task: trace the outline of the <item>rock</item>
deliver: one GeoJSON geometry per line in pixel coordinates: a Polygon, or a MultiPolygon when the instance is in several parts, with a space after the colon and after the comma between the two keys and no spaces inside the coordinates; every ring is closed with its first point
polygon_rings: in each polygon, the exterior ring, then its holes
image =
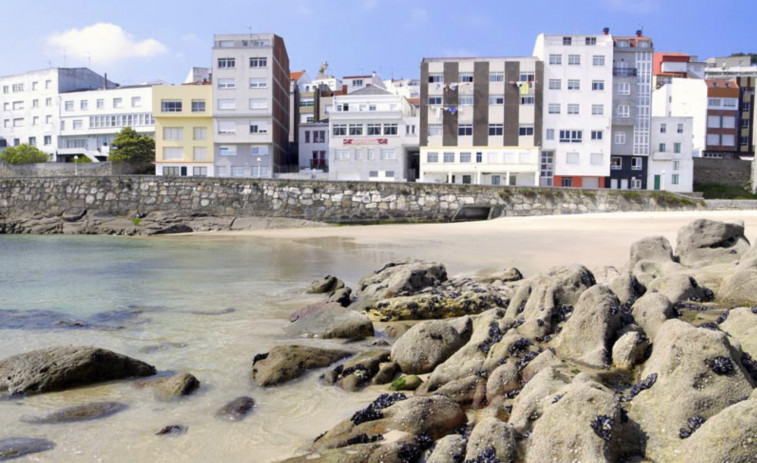
{"type": "Polygon", "coordinates": [[[744,235],[744,226],[743,221],[733,222],[721,222],[704,219],[699,219],[678,230],[676,253],[682,264],[692,266],[718,263],[723,262],[736,262],[749,248],[749,242],[744,235]]]}
{"type": "Polygon", "coordinates": [[[396,362],[404,373],[411,374],[417,374],[428,373],[448,358],[464,344],[464,340],[457,331],[444,321],[435,320],[418,323],[396,341],[391,350],[392,359],[396,362]]]}
{"type": "MultiPolygon", "coordinates": [[[[382,445],[378,443],[367,443],[359,445],[356,443],[347,447],[330,449],[286,459],[279,463],[367,463],[371,460],[372,454],[378,450],[382,445]]],[[[355,440],[360,441],[361,436],[357,436],[355,440]]],[[[364,439],[370,439],[367,435],[364,439]]]]}
{"type": "Polygon", "coordinates": [[[513,402],[509,423],[520,432],[526,432],[531,429],[534,420],[538,419],[546,407],[554,402],[557,392],[570,383],[571,377],[562,367],[554,366],[549,366],[538,373],[524,386],[513,402]]]}
{"type": "Polygon", "coordinates": [[[87,404],[68,407],[58,410],[42,417],[22,417],[20,421],[33,424],[53,424],[68,423],[94,420],[107,417],[123,411],[128,407],[124,404],[115,402],[95,402],[87,404]]]}
{"type": "Polygon", "coordinates": [[[383,334],[391,339],[397,340],[408,331],[413,325],[406,323],[388,323],[384,329],[383,334]]]}
{"type": "Polygon", "coordinates": [[[327,303],[317,310],[303,314],[284,329],[286,335],[290,337],[317,337],[325,339],[335,338],[352,339],[360,339],[374,335],[373,325],[366,315],[343,307],[337,303],[327,303]]]}
{"type": "Polygon", "coordinates": [[[753,358],[757,358],[757,313],[752,309],[745,307],[733,309],[728,312],[728,317],[724,322],[720,323],[720,328],[726,332],[740,343],[742,351],[750,354],[753,358]]]}
{"type": "Polygon", "coordinates": [[[388,263],[381,269],[362,278],[359,282],[358,298],[375,301],[405,295],[410,295],[428,287],[436,286],[447,280],[447,274],[445,266],[439,263],[410,260],[410,261],[388,263]]]}
{"type": "Polygon", "coordinates": [[[371,381],[372,384],[379,385],[386,384],[392,382],[394,378],[398,371],[397,363],[393,362],[384,362],[379,365],[378,371],[371,381]]]}
{"type": "Polygon", "coordinates": [[[610,281],[619,276],[620,276],[621,272],[617,268],[613,266],[598,266],[589,268],[589,269],[594,276],[596,284],[609,284],[610,281]]]}
{"type": "Polygon", "coordinates": [[[253,362],[252,376],[259,386],[267,387],[282,384],[298,377],[310,369],[322,368],[353,354],[347,351],[294,345],[274,346],[263,359],[256,355],[257,361],[253,362]]]}
{"type": "Polygon", "coordinates": [[[434,391],[434,394],[442,395],[461,405],[469,405],[473,404],[472,409],[478,409],[485,398],[486,388],[486,380],[480,376],[473,375],[448,382],[434,391]]]}
{"type": "Polygon", "coordinates": [[[524,383],[526,383],[537,374],[544,369],[554,365],[558,365],[561,363],[552,350],[548,349],[540,353],[521,370],[521,377],[524,383]]]}
{"type": "Polygon", "coordinates": [[[541,417],[535,422],[532,433],[528,440],[526,454],[529,461],[537,462],[558,461],[609,462],[619,462],[621,441],[624,436],[620,410],[613,393],[595,382],[578,382],[560,389],[560,399],[545,408],[541,417]]]}
{"type": "Polygon", "coordinates": [[[38,438],[13,437],[0,440],[0,461],[5,461],[21,457],[27,455],[47,451],[55,448],[55,443],[46,439],[38,438]]]}
{"type": "Polygon", "coordinates": [[[510,358],[502,365],[494,369],[487,379],[486,388],[486,394],[487,402],[491,404],[496,396],[504,396],[513,391],[521,389],[522,385],[520,376],[517,364],[514,358],[510,358]]]}
{"type": "Polygon", "coordinates": [[[632,305],[632,314],[634,319],[641,327],[650,339],[654,341],[658,328],[669,319],[675,318],[676,314],[673,305],[667,297],[659,293],[653,292],[648,292],[632,305]]]}
{"type": "Polygon", "coordinates": [[[500,282],[505,283],[519,281],[523,279],[523,275],[521,273],[518,269],[514,267],[509,268],[491,273],[483,277],[478,278],[478,282],[479,281],[486,283],[491,283],[500,282]]]}
{"type": "Polygon", "coordinates": [[[612,343],[620,326],[620,302],[610,289],[602,285],[596,285],[582,293],[571,316],[564,325],[562,331],[555,340],[554,348],[558,355],[564,358],[573,359],[591,366],[602,367],[609,363],[612,343]]]}
{"type": "Polygon", "coordinates": [[[624,306],[629,306],[633,303],[646,292],[646,288],[638,281],[636,277],[629,273],[622,273],[609,281],[607,285],[619,299],[620,303],[624,306]]]}
{"type": "Polygon", "coordinates": [[[687,419],[695,415],[708,419],[727,407],[750,395],[754,386],[750,377],[741,365],[741,352],[731,344],[726,332],[697,328],[685,322],[674,319],[666,322],[660,327],[655,337],[651,356],[645,363],[640,377],[646,378],[656,374],[656,380],[652,386],[638,393],[632,400],[629,414],[641,427],[648,437],[647,446],[647,456],[656,461],[665,461],[663,450],[678,442],[680,429],[686,424],[687,419]]]}
{"type": "Polygon", "coordinates": [[[348,287],[344,287],[334,291],[329,297],[327,301],[337,303],[344,307],[349,306],[352,302],[352,289],[348,287]]]}
{"type": "Polygon", "coordinates": [[[156,373],[155,367],[135,359],[103,349],[85,346],[62,346],[42,349],[10,357],[0,361],[0,396],[22,394],[32,394],[64,390],[69,388],[125,378],[150,376],[156,373]]]}
{"type": "Polygon", "coordinates": [[[751,268],[739,269],[724,278],[717,293],[718,299],[737,303],[750,305],[757,304],[757,269],[751,268]]]}
{"type": "Polygon", "coordinates": [[[686,270],[687,268],[676,262],[658,262],[647,260],[643,260],[636,263],[636,265],[631,269],[631,273],[637,280],[640,284],[646,287],[655,279],[662,276],[675,274],[686,270]]]}
{"type": "Polygon", "coordinates": [[[517,461],[519,458],[518,443],[516,439],[517,432],[512,426],[497,419],[489,417],[476,424],[469,437],[466,449],[466,461],[497,461],[506,462],[517,461]],[[481,455],[486,455],[488,459],[481,459],[481,455]]]}
{"type": "Polygon", "coordinates": [[[246,396],[240,396],[227,403],[216,412],[215,416],[218,418],[230,421],[242,421],[252,410],[254,408],[255,402],[253,398],[246,396]]]}
{"type": "Polygon", "coordinates": [[[473,328],[473,324],[472,319],[470,315],[460,317],[446,320],[446,321],[452,328],[456,330],[462,339],[466,342],[469,340],[472,333],[473,328]]]}
{"type": "Polygon", "coordinates": [[[629,331],[620,336],[613,346],[612,351],[612,359],[613,367],[626,370],[631,370],[637,364],[643,361],[649,347],[649,341],[643,334],[636,331],[629,331]]]}
{"type": "Polygon", "coordinates": [[[547,272],[525,280],[521,284],[511,301],[507,309],[506,316],[516,319],[524,319],[525,323],[519,327],[519,332],[528,338],[543,337],[554,332],[554,328],[565,319],[560,312],[565,307],[572,307],[584,291],[595,284],[595,278],[586,267],[579,265],[553,267],[547,272]]]}
{"type": "Polygon", "coordinates": [[[86,215],[87,211],[86,209],[79,209],[73,208],[75,209],[68,209],[61,214],[61,218],[66,222],[76,222],[82,219],[86,215]]]}
{"type": "Polygon", "coordinates": [[[167,425],[162,428],[155,433],[155,435],[162,436],[173,436],[182,434],[187,433],[188,427],[183,425],[167,425]]]}
{"type": "Polygon", "coordinates": [[[391,352],[381,349],[370,349],[360,353],[354,358],[339,366],[322,376],[322,380],[328,384],[334,384],[348,391],[352,392],[356,391],[365,385],[378,373],[380,364],[386,362],[389,358],[391,352]]]}
{"type": "Polygon", "coordinates": [[[628,264],[628,269],[633,269],[639,261],[667,262],[675,262],[672,247],[668,239],[662,236],[655,236],[643,238],[633,243],[630,248],[630,258],[628,264]]]}
{"type": "Polygon", "coordinates": [[[697,461],[708,462],[747,462],[754,461],[757,451],[757,400],[748,400],[730,406],[705,421],[698,430],[665,455],[666,461],[686,461],[693,462],[697,461]]]}
{"type": "Polygon", "coordinates": [[[458,434],[450,434],[436,441],[435,447],[425,463],[457,463],[462,462],[465,458],[467,441],[464,437],[458,434]]]}
{"type": "Polygon", "coordinates": [[[691,300],[707,302],[713,299],[713,295],[710,290],[699,285],[694,278],[688,275],[679,274],[661,276],[656,278],[647,285],[648,291],[654,292],[658,292],[664,295],[674,304],[691,300]]]}
{"type": "Polygon", "coordinates": [[[154,390],[156,397],[162,400],[171,400],[186,396],[191,394],[199,388],[200,384],[199,380],[191,374],[186,373],[177,374],[167,378],[163,378],[146,382],[143,384],[150,387],[154,390]]]}
{"type": "Polygon", "coordinates": [[[322,294],[331,293],[339,289],[344,288],[344,283],[335,276],[327,275],[327,276],[313,281],[305,290],[306,293],[317,294],[322,294]]]}
{"type": "Polygon", "coordinates": [[[403,391],[414,390],[418,388],[423,382],[419,376],[415,375],[404,375],[391,383],[390,389],[397,391],[403,391]]]}
{"type": "Polygon", "coordinates": [[[190,233],[195,232],[193,228],[186,224],[173,224],[165,227],[150,231],[147,235],[160,235],[169,234],[190,233]]]}

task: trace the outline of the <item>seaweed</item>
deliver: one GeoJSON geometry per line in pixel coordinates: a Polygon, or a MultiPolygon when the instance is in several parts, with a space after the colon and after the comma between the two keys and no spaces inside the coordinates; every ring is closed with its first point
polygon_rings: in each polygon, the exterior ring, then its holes
{"type": "Polygon", "coordinates": [[[719,375],[723,375],[728,376],[734,373],[734,367],[732,362],[728,357],[718,356],[706,362],[713,372],[719,375]]]}
{"type": "Polygon", "coordinates": [[[351,417],[351,421],[356,425],[366,422],[383,418],[383,412],[380,411],[395,404],[396,402],[407,399],[406,395],[402,393],[394,393],[392,394],[382,394],[364,409],[358,411],[351,417]]]}
{"type": "Polygon", "coordinates": [[[611,417],[604,415],[598,415],[590,424],[591,427],[595,434],[604,440],[608,442],[612,439],[612,429],[614,425],[614,421],[611,417]]]}

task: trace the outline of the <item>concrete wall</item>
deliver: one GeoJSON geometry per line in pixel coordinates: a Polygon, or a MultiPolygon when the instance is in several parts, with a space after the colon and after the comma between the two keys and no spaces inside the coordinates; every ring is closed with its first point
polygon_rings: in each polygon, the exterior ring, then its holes
{"type": "Polygon", "coordinates": [[[41,163],[21,165],[10,165],[0,161],[0,178],[5,177],[69,177],[78,175],[83,176],[105,176],[120,175],[143,174],[154,174],[153,165],[135,165],[124,163],[120,163],[114,164],[110,162],[92,163],[41,163]]]}
{"type": "Polygon", "coordinates": [[[694,158],[694,183],[715,183],[740,187],[744,187],[749,184],[752,178],[753,161],[748,161],[729,159],[694,158]]]}
{"type": "Polygon", "coordinates": [[[177,212],[226,216],[266,216],[287,217],[329,222],[401,221],[451,221],[464,206],[480,208],[492,217],[527,215],[568,214],[598,212],[690,209],[699,207],[698,203],[668,193],[654,192],[533,188],[521,187],[508,188],[473,185],[449,185],[349,182],[323,182],[255,179],[190,178],[120,176],[116,177],[15,178],[0,179],[0,215],[9,217],[27,214],[57,215],[66,210],[85,208],[90,212],[129,216],[139,213],[161,212],[177,212]]]}

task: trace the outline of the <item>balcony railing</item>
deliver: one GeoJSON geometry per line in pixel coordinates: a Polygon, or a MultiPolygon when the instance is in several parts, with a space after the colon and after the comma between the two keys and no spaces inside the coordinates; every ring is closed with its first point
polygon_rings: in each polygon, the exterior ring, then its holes
{"type": "Polygon", "coordinates": [[[310,162],[310,168],[313,169],[319,169],[326,170],[328,167],[327,160],[325,159],[311,159],[310,162]]]}
{"type": "Polygon", "coordinates": [[[616,67],[614,68],[613,69],[613,76],[620,77],[633,77],[637,76],[637,69],[635,68],[620,68],[616,67]]]}

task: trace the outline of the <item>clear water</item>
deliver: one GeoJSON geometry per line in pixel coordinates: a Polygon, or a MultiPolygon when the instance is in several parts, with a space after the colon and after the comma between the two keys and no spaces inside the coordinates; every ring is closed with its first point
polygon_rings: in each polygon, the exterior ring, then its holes
{"type": "Polygon", "coordinates": [[[319,383],[315,372],[291,384],[271,389],[258,388],[250,379],[251,357],[278,344],[295,343],[337,347],[340,341],[285,339],[281,333],[290,312],[314,300],[301,291],[313,279],[336,271],[349,285],[395,256],[377,247],[357,246],[343,239],[269,240],[262,238],[154,239],[66,236],[0,236],[0,310],[44,314],[34,325],[0,323],[0,358],[48,346],[68,344],[96,345],[144,360],[162,371],[189,371],[203,383],[198,393],[173,403],[160,402],[146,389],[140,389],[128,381],[35,396],[20,400],[0,401],[0,439],[12,437],[44,437],[57,443],[56,449],[28,457],[29,461],[141,461],[164,462],[191,461],[274,461],[300,453],[313,438],[351,414],[382,391],[374,389],[353,395],[319,383]],[[61,407],[102,400],[114,400],[128,404],[129,409],[106,419],[72,424],[44,425],[22,423],[21,416],[41,416],[61,407]],[[226,402],[240,395],[251,395],[258,404],[245,421],[230,423],[215,419],[212,414],[226,402]],[[187,434],[174,437],[157,437],[153,433],[169,424],[182,424],[189,427],[187,434]],[[97,324],[98,329],[74,329],[56,324],[57,318],[97,324]],[[113,312],[130,316],[112,318],[113,312]]]}

